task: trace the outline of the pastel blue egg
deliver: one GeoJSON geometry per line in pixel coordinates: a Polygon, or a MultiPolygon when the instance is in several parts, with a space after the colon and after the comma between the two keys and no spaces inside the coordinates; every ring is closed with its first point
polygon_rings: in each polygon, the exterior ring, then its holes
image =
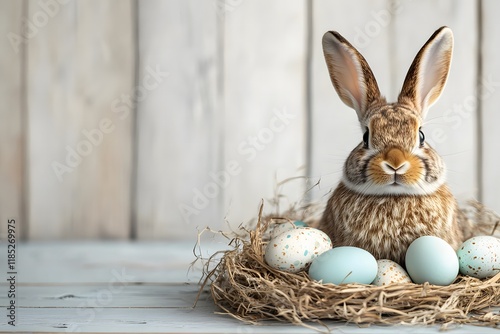
{"type": "Polygon", "coordinates": [[[306,227],[308,226],[307,223],[306,223],[302,221],[294,221],[293,224],[297,227],[306,227]]]}
{"type": "Polygon", "coordinates": [[[465,241],[458,250],[457,253],[459,260],[460,273],[482,279],[494,276],[500,272],[500,239],[492,236],[476,236],[465,241]]]}
{"type": "Polygon", "coordinates": [[[459,269],[459,261],[454,249],[448,243],[442,239],[434,236],[422,236],[411,243],[407,250],[405,258],[406,266],[407,271],[414,283],[421,284],[428,282],[431,284],[445,286],[451,284],[457,277],[459,269]]]}
{"type": "Polygon", "coordinates": [[[344,246],[334,248],[325,252],[314,259],[309,269],[309,276],[314,280],[323,282],[321,283],[345,284],[352,283],[369,284],[376,278],[378,267],[377,262],[373,255],[366,251],[360,248],[348,246],[344,246]]]}

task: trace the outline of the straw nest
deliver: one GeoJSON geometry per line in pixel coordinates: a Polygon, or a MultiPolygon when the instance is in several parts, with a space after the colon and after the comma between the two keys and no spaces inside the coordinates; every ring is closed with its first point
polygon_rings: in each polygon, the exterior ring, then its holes
{"type": "MultiPolygon", "coordinates": [[[[295,274],[285,272],[271,268],[264,262],[264,253],[273,225],[298,219],[306,220],[318,213],[318,209],[309,207],[298,210],[290,210],[281,216],[263,216],[261,205],[258,217],[252,228],[242,227],[239,235],[230,237],[230,249],[215,254],[205,262],[204,271],[203,286],[209,285],[212,298],[217,306],[225,313],[243,321],[255,323],[261,320],[272,319],[308,326],[313,322],[330,319],[363,325],[378,324],[417,324],[422,325],[441,324],[444,329],[453,324],[469,324],[496,327],[500,325],[500,273],[489,279],[482,280],[470,277],[459,276],[454,283],[448,286],[409,283],[378,286],[355,284],[336,285],[319,283],[311,280],[306,271],[295,274]]],[[[500,220],[498,216],[475,201],[462,208],[462,218],[473,222],[475,235],[493,234],[500,220]]]]}

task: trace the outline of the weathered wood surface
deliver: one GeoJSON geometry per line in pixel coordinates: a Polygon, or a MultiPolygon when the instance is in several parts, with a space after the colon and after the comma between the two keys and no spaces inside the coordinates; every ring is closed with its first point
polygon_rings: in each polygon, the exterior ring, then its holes
{"type": "Polygon", "coordinates": [[[0,237],[5,237],[7,229],[7,220],[15,218],[20,226],[25,217],[23,204],[25,192],[25,145],[26,135],[25,131],[26,111],[23,107],[23,86],[25,82],[23,76],[23,60],[26,44],[21,41],[22,31],[21,20],[23,8],[27,5],[25,1],[8,2],[3,0],[0,4],[0,12],[2,17],[0,21],[0,51],[0,97],[1,102],[0,113],[0,223],[0,237]]]}
{"type": "MultiPolygon", "coordinates": [[[[26,57],[14,51],[7,37],[0,44],[1,69],[4,79],[0,85],[0,94],[4,100],[0,135],[0,234],[4,235],[6,218],[15,216],[25,228],[19,232],[31,240],[77,238],[194,239],[198,228],[228,229],[255,217],[260,199],[274,197],[275,183],[289,177],[309,174],[309,186],[321,178],[320,188],[307,195],[313,200],[324,199],[340,178],[344,160],[361,138],[355,114],[339,100],[330,82],[321,49],[321,37],[326,30],[338,30],[360,50],[371,65],[383,93],[392,101],[398,94],[406,72],[416,52],[438,26],[449,25],[455,33],[455,49],[449,82],[440,101],[432,108],[425,126],[427,138],[447,160],[449,185],[460,200],[479,197],[488,206],[500,212],[496,127],[499,82],[496,1],[483,0],[482,21],[479,21],[478,2],[365,0],[349,1],[269,1],[221,0],[203,2],[178,0],[166,1],[47,1],[51,6],[36,0],[1,1],[1,34],[30,32],[26,42],[19,45],[26,57]],[[487,93],[492,92],[477,102],[479,92],[487,93]],[[482,30],[483,44],[478,45],[482,30]]],[[[282,187],[282,207],[302,197],[306,186],[301,179],[282,187]]]]}
{"type": "Polygon", "coordinates": [[[134,29],[132,1],[94,1],[71,1],[57,6],[52,17],[40,5],[39,1],[29,1],[28,18],[46,17],[46,21],[41,21],[28,46],[27,69],[28,164],[29,197],[28,202],[29,238],[38,239],[69,238],[127,238],[130,231],[132,134],[132,111],[122,100],[123,95],[131,94],[134,84],[134,29]],[[127,118],[122,110],[131,111],[127,118]]]}
{"type": "Polygon", "coordinates": [[[223,219],[221,212],[221,197],[223,192],[210,176],[222,169],[221,151],[223,146],[221,121],[224,117],[218,94],[218,81],[221,75],[220,63],[221,51],[217,41],[218,16],[213,2],[185,1],[140,1],[138,8],[139,59],[138,80],[148,74],[148,68],[157,69],[164,75],[158,83],[146,92],[146,96],[138,102],[136,125],[137,129],[137,181],[134,206],[135,214],[136,233],[139,239],[195,237],[197,226],[206,226],[209,221],[216,224],[223,219]]]}
{"type": "MultiPolygon", "coordinates": [[[[186,273],[193,258],[191,242],[143,242],[137,243],[115,242],[62,242],[32,242],[18,244],[17,272],[18,282],[16,287],[17,322],[15,327],[8,325],[4,316],[0,323],[0,332],[25,332],[40,333],[44,332],[119,333],[318,333],[314,330],[274,321],[268,321],[256,326],[243,323],[226,315],[220,315],[207,293],[202,293],[197,305],[193,308],[199,288],[197,281],[201,272],[192,273],[191,282],[187,282],[186,273]]],[[[399,333],[404,332],[439,333],[439,326],[421,327],[395,326],[389,327],[374,326],[369,329],[337,322],[325,322],[333,332],[350,333],[399,333]]],[[[457,334],[474,333],[494,333],[496,329],[468,326],[461,326],[452,331],[457,334]]],[[[0,306],[3,310],[11,302],[7,295],[7,284],[3,281],[0,285],[0,306]]],[[[210,253],[222,247],[220,241],[202,247],[204,253],[210,253]]],[[[5,257],[0,256],[0,268],[6,268],[5,257]]]]}
{"type": "MultiPolygon", "coordinates": [[[[225,11],[223,24],[224,44],[224,157],[225,165],[233,161],[240,167],[239,172],[233,176],[227,187],[224,197],[224,207],[226,218],[234,228],[252,218],[256,217],[261,199],[272,199],[275,195],[277,182],[299,175],[305,176],[306,158],[306,89],[305,91],[307,10],[305,1],[297,0],[290,1],[286,0],[272,1],[260,0],[256,1],[241,1],[230,11],[225,11]]],[[[289,203],[302,198],[304,190],[304,182],[298,180],[285,185],[281,190],[287,198],[283,198],[283,206],[288,207],[289,203]]]]}
{"type": "Polygon", "coordinates": [[[483,188],[482,199],[486,206],[493,208],[496,212],[500,212],[500,157],[498,153],[500,148],[499,141],[499,132],[497,126],[500,121],[500,112],[499,108],[500,104],[500,55],[499,40],[500,22],[495,14],[500,10],[500,3],[495,1],[484,0],[482,13],[483,19],[482,66],[479,88],[472,96],[476,100],[482,105],[482,109],[480,121],[480,127],[478,132],[481,142],[481,153],[482,161],[480,179],[483,188]]]}

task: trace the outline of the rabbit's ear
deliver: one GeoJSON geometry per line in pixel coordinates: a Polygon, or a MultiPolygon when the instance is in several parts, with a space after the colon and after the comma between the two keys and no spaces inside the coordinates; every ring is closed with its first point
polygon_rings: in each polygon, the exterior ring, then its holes
{"type": "Polygon", "coordinates": [[[379,89],[375,78],[368,64],[362,55],[345,39],[338,33],[334,31],[329,31],[324,34],[322,41],[324,55],[332,83],[342,101],[357,112],[359,120],[362,120],[370,103],[381,98],[379,89]]]}
{"type": "Polygon", "coordinates": [[[453,35],[451,29],[447,27],[442,27],[434,33],[420,50],[416,56],[408,72],[404,82],[403,87],[398,99],[399,103],[412,103],[417,110],[421,113],[423,119],[426,115],[427,111],[438,99],[446,83],[451,63],[453,44],[453,35]]]}

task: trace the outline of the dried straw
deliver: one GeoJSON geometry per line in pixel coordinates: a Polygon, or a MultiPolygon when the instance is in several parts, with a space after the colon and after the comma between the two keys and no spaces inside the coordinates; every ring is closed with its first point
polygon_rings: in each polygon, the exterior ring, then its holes
{"type": "MultiPolygon", "coordinates": [[[[293,221],[298,216],[292,217],[292,211],[281,217],[263,216],[261,206],[255,229],[245,231],[230,242],[232,249],[214,255],[205,265],[204,285],[210,282],[210,289],[213,299],[223,312],[243,321],[254,323],[266,319],[274,319],[306,326],[309,321],[319,322],[323,319],[334,319],[359,324],[418,324],[422,325],[441,324],[445,327],[455,324],[470,324],[494,327],[498,327],[500,323],[500,274],[485,280],[460,275],[453,284],[446,286],[407,283],[382,286],[355,284],[336,285],[319,283],[310,279],[306,272],[295,274],[279,271],[268,266],[264,260],[264,251],[273,225],[286,221],[293,221]]],[[[475,227],[476,235],[484,235],[487,229],[491,235],[500,221],[499,217],[475,201],[464,206],[463,219],[468,219],[475,227]]]]}

